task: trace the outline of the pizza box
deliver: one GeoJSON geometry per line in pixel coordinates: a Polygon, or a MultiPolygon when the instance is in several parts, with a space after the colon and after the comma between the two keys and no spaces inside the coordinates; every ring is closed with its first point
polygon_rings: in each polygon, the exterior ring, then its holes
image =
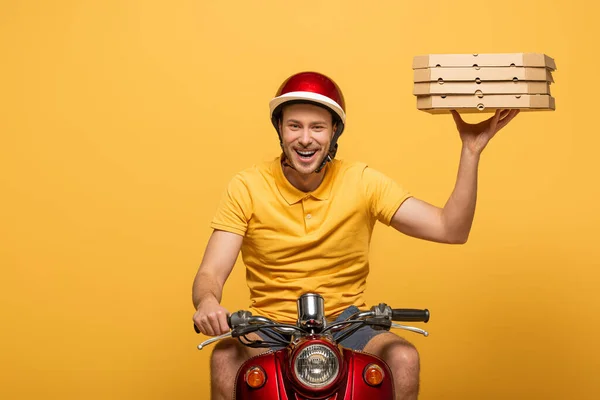
{"type": "Polygon", "coordinates": [[[466,111],[475,112],[488,111],[498,109],[544,110],[555,110],[555,99],[549,95],[498,95],[489,95],[481,97],[473,95],[441,95],[421,96],[417,97],[417,109],[434,113],[447,112],[453,109],[461,112],[466,111]]]}
{"type": "Polygon", "coordinates": [[[529,67],[471,67],[467,68],[448,68],[414,69],[414,82],[423,82],[442,81],[446,82],[451,81],[470,81],[474,82],[491,81],[539,81],[554,82],[551,71],[545,68],[529,67]]]}
{"type": "Polygon", "coordinates": [[[440,94],[446,95],[457,94],[485,95],[498,94],[550,94],[550,85],[548,82],[536,81],[508,81],[504,82],[490,81],[483,81],[479,83],[473,82],[423,82],[414,84],[413,94],[419,96],[423,95],[440,94]]]}
{"type": "Polygon", "coordinates": [[[413,60],[413,69],[431,68],[442,67],[440,68],[453,67],[471,67],[475,66],[482,67],[509,67],[513,66],[520,67],[538,67],[547,68],[553,71],[557,69],[554,59],[544,54],[536,53],[490,53],[488,54],[435,54],[415,56],[413,60]]]}

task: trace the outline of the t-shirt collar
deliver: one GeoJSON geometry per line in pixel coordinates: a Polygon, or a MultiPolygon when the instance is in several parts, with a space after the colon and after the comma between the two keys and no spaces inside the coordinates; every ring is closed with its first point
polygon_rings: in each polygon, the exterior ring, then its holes
{"type": "Polygon", "coordinates": [[[323,180],[316,190],[312,192],[303,192],[292,185],[285,176],[283,172],[283,167],[281,163],[281,155],[273,161],[272,170],[278,190],[287,202],[291,205],[296,203],[309,196],[319,200],[327,200],[330,196],[333,183],[333,178],[335,169],[334,166],[335,161],[328,163],[325,168],[325,175],[323,180]]]}

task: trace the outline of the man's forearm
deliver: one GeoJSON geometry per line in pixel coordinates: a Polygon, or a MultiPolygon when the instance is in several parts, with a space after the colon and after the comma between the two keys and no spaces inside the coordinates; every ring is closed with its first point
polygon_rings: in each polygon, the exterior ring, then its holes
{"type": "Polygon", "coordinates": [[[467,241],[474,217],[477,195],[478,163],[479,165],[480,154],[475,154],[463,147],[461,154],[456,184],[452,193],[442,211],[442,218],[449,241],[453,243],[463,243],[467,241]]]}
{"type": "Polygon", "coordinates": [[[197,309],[201,302],[207,299],[214,298],[219,304],[222,296],[222,285],[212,276],[208,274],[198,273],[194,281],[192,295],[194,307],[197,309]]]}

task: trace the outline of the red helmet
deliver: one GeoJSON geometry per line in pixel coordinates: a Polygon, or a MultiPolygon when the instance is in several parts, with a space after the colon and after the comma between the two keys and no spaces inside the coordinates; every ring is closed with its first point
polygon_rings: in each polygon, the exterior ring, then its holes
{"type": "Polygon", "coordinates": [[[278,124],[283,105],[293,102],[311,103],[325,108],[329,110],[334,118],[334,123],[337,128],[332,139],[329,155],[326,159],[326,161],[334,158],[337,150],[337,140],[344,130],[346,116],[345,111],[345,104],[343,94],[335,82],[325,75],[315,72],[302,72],[294,75],[285,80],[278,90],[275,97],[269,102],[271,120],[281,139],[278,124]]]}

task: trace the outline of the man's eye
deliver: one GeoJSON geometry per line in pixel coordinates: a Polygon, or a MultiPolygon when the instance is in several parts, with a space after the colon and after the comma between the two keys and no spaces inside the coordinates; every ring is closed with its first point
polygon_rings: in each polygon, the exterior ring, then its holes
{"type": "Polygon", "coordinates": [[[294,129],[298,129],[299,127],[299,125],[295,124],[291,124],[290,127],[294,129]]]}

